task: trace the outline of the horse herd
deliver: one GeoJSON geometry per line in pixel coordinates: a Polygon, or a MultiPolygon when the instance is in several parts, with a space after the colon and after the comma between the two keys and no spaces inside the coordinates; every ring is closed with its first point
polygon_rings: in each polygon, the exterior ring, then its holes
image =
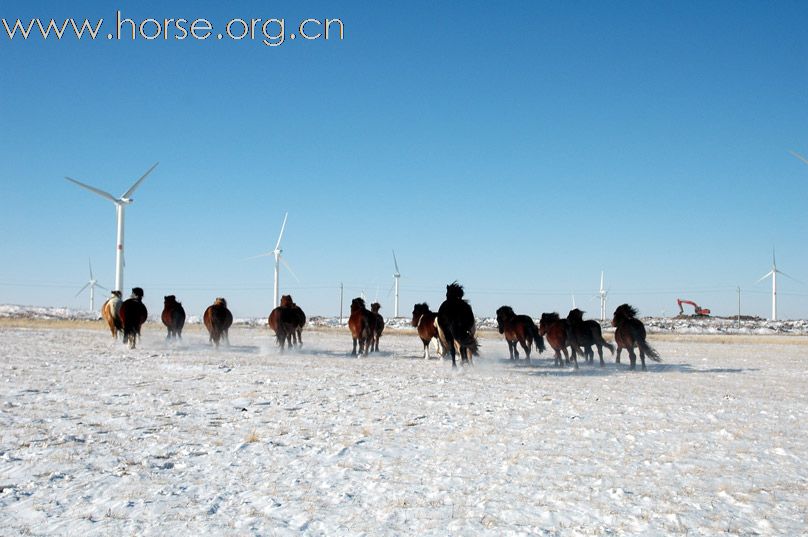
{"type": "MultiPolygon", "coordinates": [[[[518,346],[522,346],[526,361],[530,363],[531,349],[545,352],[545,339],[554,352],[555,366],[571,365],[577,370],[579,354],[588,363],[594,363],[593,345],[597,350],[601,367],[605,365],[602,347],[609,349],[619,364],[622,350],[626,349],[630,360],[630,369],[636,369],[635,347],[639,352],[642,370],[646,369],[645,358],[660,361],[659,355],[647,342],[645,327],[632,306],[624,303],[615,310],[612,321],[615,346],[603,339],[601,325],[596,320],[583,320],[583,312],[577,308],[570,311],[566,318],[561,318],[558,313],[542,313],[538,326],[529,315],[517,315],[510,306],[503,306],[496,310],[498,331],[506,340],[511,360],[519,360],[518,346]]],[[[462,364],[471,364],[479,349],[476,333],[476,322],[471,306],[464,297],[464,288],[455,281],[446,287],[446,299],[434,313],[425,302],[414,305],[411,322],[423,344],[424,358],[429,360],[429,346],[434,339],[440,357],[450,355],[455,368],[458,354],[462,364]]],[[[124,343],[134,348],[148,314],[143,301],[143,289],[134,287],[130,299],[122,300],[120,291],[114,291],[101,310],[114,339],[120,331],[124,343]]],[[[363,298],[353,298],[348,325],[352,338],[352,356],[363,355],[379,350],[379,341],[385,326],[384,318],[379,314],[380,304],[373,303],[369,311],[363,298]]],[[[302,346],[302,330],[306,323],[306,315],[289,295],[283,295],[278,307],[272,310],[268,318],[268,326],[275,332],[276,342],[282,351],[287,347],[302,346]]],[[[208,331],[210,341],[217,349],[221,341],[229,345],[228,331],[234,320],[224,298],[217,298],[204,312],[203,322],[208,331]]],[[[186,319],[185,311],[174,295],[164,296],[164,307],[161,318],[168,331],[167,339],[180,338],[186,319]]]]}

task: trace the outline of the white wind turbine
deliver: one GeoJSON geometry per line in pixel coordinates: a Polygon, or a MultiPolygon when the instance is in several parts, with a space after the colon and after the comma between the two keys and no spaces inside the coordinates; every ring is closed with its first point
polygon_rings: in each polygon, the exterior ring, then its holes
{"type": "Polygon", "coordinates": [[[291,275],[298,281],[299,280],[286,261],[281,256],[282,250],[280,247],[288,216],[288,212],[286,212],[283,221],[282,225],[276,245],[272,251],[249,258],[252,259],[269,256],[274,256],[275,261],[274,266],[274,283],[273,308],[280,305],[279,286],[279,264],[282,262],[291,275]]]}
{"type": "Polygon", "coordinates": [[[395,293],[394,298],[394,317],[397,318],[399,317],[399,285],[400,273],[395,254],[394,249],[392,252],[394,261],[395,271],[393,275],[394,279],[394,289],[395,293]]]}
{"type": "Polygon", "coordinates": [[[600,320],[605,322],[606,318],[606,310],[607,296],[608,292],[604,288],[604,273],[602,270],[600,281],[600,286],[598,296],[600,300],[600,320]]]}
{"type": "Polygon", "coordinates": [[[772,277],[772,311],[771,320],[776,322],[777,318],[777,274],[781,274],[795,281],[797,281],[792,277],[778,269],[776,265],[775,252],[773,248],[772,255],[772,270],[758,280],[758,283],[769,277],[772,277]]]}
{"type": "Polygon", "coordinates": [[[116,208],[116,220],[117,224],[116,245],[115,289],[122,292],[123,284],[124,248],[124,213],[125,207],[135,201],[130,197],[140,185],[145,178],[150,174],[159,163],[156,163],[142,176],[122,195],[118,199],[107,192],[85,184],[69,177],[64,177],[69,181],[114,203],[116,208]]]}
{"type": "Polygon", "coordinates": [[[78,297],[85,289],[89,288],[90,311],[95,312],[94,303],[94,291],[95,287],[105,290],[107,290],[106,288],[98,284],[96,279],[94,278],[92,268],[91,261],[89,264],[89,270],[90,278],[88,282],[77,292],[75,296],[78,297]]]}

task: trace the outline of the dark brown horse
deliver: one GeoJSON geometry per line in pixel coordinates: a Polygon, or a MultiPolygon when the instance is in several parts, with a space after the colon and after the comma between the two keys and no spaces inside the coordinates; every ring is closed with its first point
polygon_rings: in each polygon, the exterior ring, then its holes
{"type": "Polygon", "coordinates": [[[132,289],[132,296],[121,304],[119,315],[123,333],[123,342],[129,344],[130,349],[136,348],[136,342],[140,334],[142,324],[146,322],[148,316],[147,307],[141,302],[144,294],[142,288],[136,287],[132,289]]]}
{"type": "Polygon", "coordinates": [[[164,296],[164,308],[161,317],[162,322],[167,328],[167,340],[174,338],[181,339],[181,335],[186,319],[186,315],[181,303],[177,301],[175,295],[164,296]]]}
{"type": "Polygon", "coordinates": [[[353,344],[352,356],[357,356],[357,341],[359,344],[359,354],[366,356],[370,350],[375,336],[376,326],[376,317],[372,312],[366,309],[365,303],[362,298],[357,297],[352,300],[351,307],[351,313],[348,324],[352,336],[353,344]]]}
{"type": "Polygon", "coordinates": [[[612,325],[616,328],[615,333],[615,342],[617,347],[616,354],[616,362],[620,364],[620,355],[623,348],[627,349],[630,360],[630,369],[634,371],[636,364],[636,356],[634,350],[634,346],[638,347],[642,365],[642,370],[646,370],[645,359],[646,355],[651,359],[655,361],[661,361],[658,353],[646,342],[646,331],[644,325],[640,320],[636,318],[637,310],[628,304],[623,304],[616,309],[613,316],[612,325]]]}
{"type": "Polygon", "coordinates": [[[535,345],[535,347],[541,354],[545,349],[544,342],[538,328],[531,317],[524,315],[517,315],[510,306],[505,305],[496,310],[498,330],[500,334],[503,334],[508,345],[510,360],[519,359],[517,344],[520,344],[525,352],[527,362],[530,362],[531,345],[535,345]]]}
{"type": "Polygon", "coordinates": [[[271,312],[268,321],[269,326],[273,329],[276,335],[276,341],[282,352],[287,344],[291,348],[299,340],[302,346],[302,338],[300,338],[300,333],[305,322],[305,315],[302,311],[293,301],[291,295],[283,295],[281,298],[281,304],[271,312]]]}
{"type": "Polygon", "coordinates": [[[102,307],[102,315],[109,327],[113,339],[117,339],[118,332],[122,330],[122,326],[119,314],[121,306],[123,302],[121,296],[121,291],[114,290],[102,307]]]}
{"type": "Polygon", "coordinates": [[[441,305],[438,311],[437,323],[439,337],[442,344],[450,353],[452,358],[452,367],[456,369],[456,354],[460,354],[462,365],[469,364],[473,365],[472,356],[478,354],[479,345],[475,336],[476,329],[473,311],[469,303],[463,299],[464,289],[460,284],[454,282],[447,286],[446,299],[441,305]]]}
{"type": "Polygon", "coordinates": [[[371,304],[371,311],[375,316],[375,330],[371,347],[371,352],[375,351],[378,352],[379,350],[379,341],[385,327],[385,323],[384,319],[382,315],[378,313],[381,306],[379,303],[375,302],[371,304]]]}
{"type": "Polygon", "coordinates": [[[203,322],[209,333],[209,339],[217,349],[221,340],[224,340],[225,344],[229,346],[229,329],[233,322],[233,315],[227,307],[227,301],[220,297],[215,299],[214,304],[208,307],[203,314],[203,322]]]}
{"type": "Polygon", "coordinates": [[[603,358],[603,347],[608,348],[611,353],[614,354],[614,346],[606,341],[602,336],[602,329],[599,322],[592,320],[583,320],[583,311],[577,308],[569,312],[567,319],[571,328],[572,336],[578,346],[582,348],[584,357],[586,363],[594,363],[594,357],[593,344],[597,347],[601,368],[605,365],[603,358]]]}
{"type": "Polygon", "coordinates": [[[296,327],[295,333],[293,335],[293,342],[296,338],[296,343],[298,346],[302,346],[302,330],[305,325],[307,321],[306,316],[304,312],[297,304],[293,302],[292,304],[292,308],[295,315],[296,319],[295,323],[296,327]]]}
{"type": "Polygon", "coordinates": [[[416,327],[419,336],[423,344],[424,350],[424,359],[429,360],[429,345],[434,337],[437,347],[437,351],[441,357],[445,355],[445,350],[442,346],[438,335],[437,322],[437,313],[430,311],[429,307],[427,303],[415,304],[413,311],[412,326],[416,327]]]}
{"type": "Polygon", "coordinates": [[[560,318],[558,313],[555,312],[551,313],[543,313],[540,320],[539,326],[540,334],[547,338],[548,343],[554,351],[554,365],[559,366],[566,364],[570,364],[570,359],[567,350],[567,346],[572,346],[572,362],[575,369],[578,369],[577,356],[575,345],[572,340],[570,328],[568,321],[560,318]],[[564,356],[564,363],[561,359],[561,352],[564,356]]]}

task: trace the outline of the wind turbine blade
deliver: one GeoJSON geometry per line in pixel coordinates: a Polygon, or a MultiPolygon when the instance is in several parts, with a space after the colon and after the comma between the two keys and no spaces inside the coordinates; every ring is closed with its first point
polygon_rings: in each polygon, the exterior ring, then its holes
{"type": "Polygon", "coordinates": [[[78,296],[89,286],[89,283],[87,283],[77,292],[75,296],[77,297],[78,296]]]}
{"type": "Polygon", "coordinates": [[[797,158],[802,161],[806,164],[808,164],[808,159],[807,159],[798,153],[792,150],[790,153],[797,158]]]}
{"type": "Polygon", "coordinates": [[[97,287],[103,290],[108,291],[109,291],[109,289],[99,284],[96,284],[95,287],[97,287]]]}
{"type": "Polygon", "coordinates": [[[252,260],[264,257],[268,257],[274,255],[274,252],[269,252],[265,253],[249,257],[243,259],[243,261],[252,260]]]}
{"type": "Polygon", "coordinates": [[[397,261],[394,250],[392,252],[394,260],[394,263],[397,276],[400,273],[399,268],[397,264],[397,261]]]}
{"type": "Polygon", "coordinates": [[[294,278],[299,284],[301,282],[289,265],[282,256],[279,259],[286,269],[294,278]]]}
{"type": "Polygon", "coordinates": [[[64,177],[69,181],[83,188],[92,192],[113,202],[117,204],[119,200],[117,199],[107,192],[101,190],[78,181],[69,177],[64,177]]]}
{"type": "Polygon", "coordinates": [[[128,189],[121,197],[125,199],[129,199],[130,197],[140,185],[145,178],[155,169],[160,162],[157,162],[139,179],[128,189]]]}
{"type": "Polygon", "coordinates": [[[90,276],[90,280],[93,280],[93,273],[92,269],[91,260],[88,259],[89,268],[90,276]]]}
{"type": "Polygon", "coordinates": [[[755,282],[758,283],[772,276],[773,272],[774,271],[770,271],[770,272],[761,277],[760,279],[755,282]]]}
{"type": "Polygon", "coordinates": [[[390,297],[394,290],[395,286],[395,281],[394,281],[389,290],[386,296],[388,298],[390,297]]]}
{"type": "Polygon", "coordinates": [[[278,250],[281,242],[288,216],[288,212],[286,212],[284,218],[278,239],[274,250],[278,250]]]}
{"type": "Polygon", "coordinates": [[[778,269],[776,272],[798,283],[803,284],[801,281],[778,269]]]}

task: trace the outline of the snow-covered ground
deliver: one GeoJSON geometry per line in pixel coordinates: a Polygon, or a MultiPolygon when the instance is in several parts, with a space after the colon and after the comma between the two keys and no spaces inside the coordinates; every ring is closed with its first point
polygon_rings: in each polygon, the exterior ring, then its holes
{"type": "Polygon", "coordinates": [[[5,535],[403,535],[716,535],[804,535],[808,526],[808,402],[806,395],[808,340],[802,337],[737,337],[737,344],[711,338],[650,338],[665,359],[642,374],[610,360],[605,368],[582,365],[578,372],[553,368],[547,353],[529,365],[509,362],[504,342],[487,332],[474,367],[453,371],[448,361],[423,361],[420,340],[407,333],[384,335],[379,356],[350,358],[350,336],[339,330],[308,330],[303,350],[280,355],[266,329],[236,326],[231,332],[231,347],[213,351],[200,327],[189,327],[181,344],[167,344],[160,326],[148,324],[139,347],[131,352],[100,328],[53,327],[34,322],[27,328],[0,326],[0,534],[5,535]]]}

